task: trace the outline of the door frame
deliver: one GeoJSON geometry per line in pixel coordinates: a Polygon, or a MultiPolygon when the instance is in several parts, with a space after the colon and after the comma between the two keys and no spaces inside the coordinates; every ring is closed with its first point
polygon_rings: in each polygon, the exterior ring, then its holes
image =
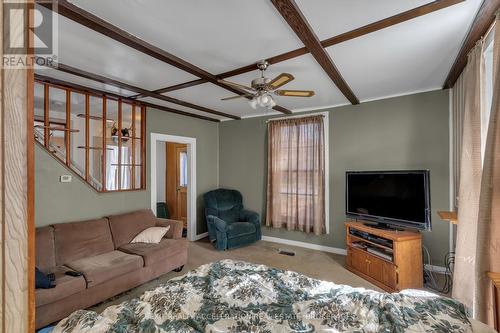
{"type": "Polygon", "coordinates": [[[195,242],[197,234],[197,208],[196,185],[196,138],[179,136],[157,133],[150,133],[150,148],[151,158],[150,162],[151,180],[151,208],[156,215],[157,193],[157,142],[169,142],[187,144],[188,172],[187,201],[187,239],[195,242]]]}

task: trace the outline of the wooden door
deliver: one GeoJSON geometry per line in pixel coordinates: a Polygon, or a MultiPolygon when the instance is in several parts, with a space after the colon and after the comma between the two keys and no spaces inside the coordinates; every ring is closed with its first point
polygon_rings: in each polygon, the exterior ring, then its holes
{"type": "Polygon", "coordinates": [[[166,201],[170,214],[170,218],[183,221],[185,227],[187,227],[187,186],[188,182],[187,173],[188,164],[187,157],[187,144],[167,143],[166,146],[167,151],[166,156],[167,160],[166,163],[167,167],[166,174],[166,201]]]}

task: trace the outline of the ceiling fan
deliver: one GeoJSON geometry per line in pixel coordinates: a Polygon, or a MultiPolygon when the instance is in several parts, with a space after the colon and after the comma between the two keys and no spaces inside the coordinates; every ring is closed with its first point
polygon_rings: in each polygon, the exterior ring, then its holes
{"type": "Polygon", "coordinates": [[[294,76],[288,73],[282,73],[273,79],[265,78],[264,73],[270,64],[264,60],[257,63],[257,67],[261,72],[261,77],[252,80],[251,87],[223,80],[218,81],[234,87],[244,92],[244,94],[221,99],[222,101],[235,99],[244,97],[249,99],[250,106],[255,110],[258,106],[270,109],[274,107],[276,103],[272,95],[294,97],[311,97],[315,95],[314,91],[308,90],[295,90],[277,89],[279,88],[293,80],[294,80],[294,76]]]}

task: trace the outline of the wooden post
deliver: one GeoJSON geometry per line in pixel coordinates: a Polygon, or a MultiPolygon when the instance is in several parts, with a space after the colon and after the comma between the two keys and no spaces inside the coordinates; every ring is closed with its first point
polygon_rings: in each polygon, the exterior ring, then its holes
{"type": "Polygon", "coordinates": [[[131,181],[131,188],[135,190],[135,166],[136,162],[135,153],[136,130],[135,129],[135,112],[136,108],[135,104],[132,104],[132,112],[131,133],[131,141],[132,139],[131,145],[132,153],[132,157],[131,176],[132,174],[131,181]]]}
{"type": "Polygon", "coordinates": [[[122,156],[121,152],[122,142],[122,132],[121,134],[122,126],[122,101],[120,98],[118,101],[118,131],[117,135],[118,145],[118,160],[117,164],[118,172],[118,184],[117,189],[121,191],[121,186],[122,166],[122,162],[121,160],[122,156]]]}
{"type": "MultiPolygon", "coordinates": [[[[0,117],[0,194],[0,268],[0,324],[2,332],[17,332],[21,333],[34,331],[34,211],[33,197],[34,183],[34,144],[33,121],[33,95],[34,73],[32,69],[2,69],[2,78],[0,82],[0,106],[2,117],[0,117]]],[[[23,19],[10,21],[10,36],[19,41],[33,38],[26,28],[27,23],[33,20],[32,13],[26,10],[23,19]]],[[[0,5],[0,16],[2,20],[0,27],[0,38],[1,42],[0,53],[3,59],[4,33],[3,29],[4,21],[4,7],[0,5]]],[[[31,0],[24,4],[20,3],[26,9],[34,4],[31,0]]]]}
{"type": "MultiPolygon", "coordinates": [[[[66,89],[66,126],[65,124],[66,129],[71,129],[71,93],[70,89],[66,89]]],[[[66,153],[66,165],[70,167],[71,159],[71,151],[70,147],[71,143],[71,132],[69,131],[65,131],[64,133],[65,137],[66,153]]]]}
{"type": "Polygon", "coordinates": [[[90,122],[89,124],[90,119],[89,106],[89,95],[85,93],[85,172],[85,180],[89,182],[89,162],[90,158],[89,153],[89,149],[90,143],[89,136],[90,122]]]}
{"type": "Polygon", "coordinates": [[[106,163],[107,143],[106,139],[107,131],[107,109],[106,111],[107,103],[106,96],[102,96],[102,100],[103,104],[102,109],[102,118],[103,116],[102,124],[103,128],[102,133],[103,138],[102,139],[102,173],[101,171],[102,177],[102,191],[105,192],[106,190],[106,163]]]}

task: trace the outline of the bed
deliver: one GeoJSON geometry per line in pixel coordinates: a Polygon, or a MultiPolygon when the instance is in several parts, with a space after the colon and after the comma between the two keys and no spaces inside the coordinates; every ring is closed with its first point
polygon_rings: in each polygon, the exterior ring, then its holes
{"type": "Polygon", "coordinates": [[[412,290],[391,294],[351,287],[314,279],[298,273],[235,260],[223,260],[202,266],[155,288],[146,292],[140,297],[109,307],[100,314],[91,311],[79,310],[57,324],[52,333],[113,332],[257,332],[265,333],[280,332],[464,332],[484,333],[492,331],[485,326],[469,320],[464,306],[457,301],[421,291],[412,290]]]}

